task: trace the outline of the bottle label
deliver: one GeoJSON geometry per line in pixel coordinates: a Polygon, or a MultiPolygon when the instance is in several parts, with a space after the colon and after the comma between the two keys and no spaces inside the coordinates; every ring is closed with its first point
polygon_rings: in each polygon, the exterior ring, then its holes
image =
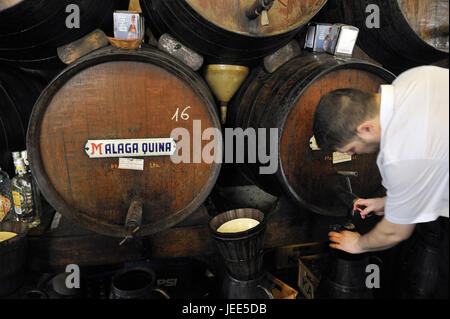
{"type": "Polygon", "coordinates": [[[20,165],[21,166],[16,165],[15,168],[17,174],[22,175],[26,173],[26,170],[24,166],[20,165]]]}
{"type": "Polygon", "coordinates": [[[22,214],[21,201],[21,194],[16,191],[12,191],[12,192],[14,207],[16,214],[22,214]]]}
{"type": "Polygon", "coordinates": [[[0,196],[0,222],[1,222],[9,211],[11,207],[11,203],[9,199],[1,195],[0,196]]]}
{"type": "Polygon", "coordinates": [[[3,202],[0,198],[0,223],[3,220],[6,214],[5,214],[3,206],[3,202]]]}

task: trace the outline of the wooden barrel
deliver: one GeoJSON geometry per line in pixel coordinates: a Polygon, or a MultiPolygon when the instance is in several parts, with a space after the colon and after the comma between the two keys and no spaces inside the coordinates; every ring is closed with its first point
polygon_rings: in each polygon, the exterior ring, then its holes
{"type": "Polygon", "coordinates": [[[44,87],[43,82],[39,79],[18,69],[9,66],[5,64],[0,64],[0,152],[5,151],[21,151],[25,149],[25,138],[29,119],[33,106],[44,87]]]}
{"type": "Polygon", "coordinates": [[[110,34],[112,30],[112,14],[115,9],[127,9],[127,1],[122,0],[22,0],[9,0],[4,4],[0,6],[0,60],[18,63],[28,67],[61,67],[65,66],[58,60],[56,48],[76,40],[97,28],[101,27],[110,34]],[[73,21],[70,16],[73,11],[65,9],[71,4],[79,6],[80,16],[79,28],[67,28],[66,19],[73,21]]]}
{"type": "Polygon", "coordinates": [[[140,0],[141,6],[151,26],[152,32],[158,37],[162,34],[167,32],[189,47],[206,57],[208,63],[243,64],[248,64],[277,50],[289,42],[296,34],[322,7],[327,0],[306,0],[275,1],[268,11],[269,25],[262,25],[257,18],[252,20],[247,17],[246,11],[256,0],[197,0],[177,1],[155,0],[140,0]]]}
{"type": "Polygon", "coordinates": [[[329,0],[320,15],[321,20],[333,23],[341,22],[357,26],[360,30],[357,43],[367,54],[387,68],[397,73],[415,66],[434,63],[449,57],[449,1],[431,0],[424,1],[413,0],[329,0]],[[372,19],[377,12],[373,8],[379,8],[379,27],[369,28],[365,22],[369,22],[369,26],[376,21],[372,19]]]}
{"type": "Polygon", "coordinates": [[[339,157],[331,153],[312,149],[310,145],[313,135],[312,128],[315,109],[321,97],[332,90],[350,87],[377,93],[380,83],[390,83],[395,77],[389,71],[369,63],[354,59],[342,59],[326,54],[303,54],[287,63],[270,75],[261,68],[253,71],[231,102],[229,124],[243,129],[252,128],[266,128],[267,145],[269,145],[270,128],[278,128],[278,144],[276,149],[278,160],[277,172],[273,174],[260,174],[259,168],[269,165],[258,162],[254,164],[245,159],[246,163],[239,166],[248,179],[267,192],[276,195],[285,195],[298,204],[314,212],[325,215],[345,215],[348,211],[338,189],[348,190],[346,178],[337,174],[337,171],[357,171],[358,177],[350,177],[353,192],[361,197],[371,196],[380,189],[381,179],[376,164],[376,155],[354,155],[339,163],[339,157]]]}
{"type": "Polygon", "coordinates": [[[202,128],[221,128],[212,95],[204,80],[184,65],[165,53],[153,49],[131,50],[119,50],[110,46],[96,51],[76,61],[56,77],[41,95],[35,106],[30,121],[27,138],[28,154],[31,168],[43,195],[56,210],[87,228],[106,235],[117,237],[126,236],[125,221],[130,205],[137,196],[142,202],[142,219],[140,228],[136,235],[148,235],[173,226],[193,213],[207,197],[215,183],[220,169],[220,163],[200,161],[200,163],[174,163],[170,156],[131,156],[137,160],[144,160],[136,170],[119,167],[121,159],[112,157],[90,158],[85,149],[88,140],[104,140],[162,138],[170,138],[173,128],[185,129],[193,141],[186,140],[190,148],[184,150],[190,153],[192,162],[194,142],[203,148],[209,142],[193,131],[194,120],[200,120],[202,128]]]}

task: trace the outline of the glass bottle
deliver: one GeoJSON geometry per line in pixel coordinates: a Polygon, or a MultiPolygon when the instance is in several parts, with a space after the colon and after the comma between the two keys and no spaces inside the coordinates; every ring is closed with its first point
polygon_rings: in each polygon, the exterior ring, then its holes
{"type": "Polygon", "coordinates": [[[12,180],[12,194],[15,212],[18,216],[20,221],[28,223],[30,228],[34,227],[40,224],[40,219],[37,213],[34,200],[32,177],[30,173],[28,172],[24,161],[20,156],[16,156],[13,154],[15,168],[16,170],[16,174],[12,180]]]}
{"type": "Polygon", "coordinates": [[[33,194],[34,205],[36,212],[36,221],[37,225],[39,224],[42,219],[42,214],[43,208],[41,198],[41,194],[36,182],[31,171],[31,169],[28,161],[28,157],[27,150],[24,150],[19,153],[15,156],[20,156],[23,160],[24,161],[27,173],[31,175],[31,178],[33,194]]]}
{"type": "Polygon", "coordinates": [[[9,220],[18,221],[17,215],[15,214],[12,203],[12,190],[11,181],[9,177],[8,173],[4,172],[0,167],[0,222],[9,220]]]}

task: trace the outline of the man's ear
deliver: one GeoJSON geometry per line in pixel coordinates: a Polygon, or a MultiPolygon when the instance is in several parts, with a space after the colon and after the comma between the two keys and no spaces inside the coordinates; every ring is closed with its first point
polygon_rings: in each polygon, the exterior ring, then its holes
{"type": "Polygon", "coordinates": [[[363,137],[367,136],[371,136],[374,134],[376,134],[376,126],[374,122],[370,121],[366,121],[358,125],[356,129],[358,136],[363,137]]]}

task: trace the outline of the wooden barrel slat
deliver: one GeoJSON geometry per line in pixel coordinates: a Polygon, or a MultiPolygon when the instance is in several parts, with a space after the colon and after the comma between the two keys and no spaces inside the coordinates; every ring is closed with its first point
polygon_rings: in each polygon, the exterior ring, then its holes
{"type": "Polygon", "coordinates": [[[250,128],[278,128],[279,139],[278,158],[278,171],[274,174],[262,176],[259,172],[260,167],[267,166],[260,163],[240,165],[241,170],[252,181],[266,191],[275,195],[285,195],[301,206],[322,215],[346,215],[349,209],[340,201],[336,192],[336,187],[340,186],[347,190],[345,178],[337,175],[338,170],[358,171],[359,176],[352,179],[353,192],[362,197],[372,196],[381,189],[381,179],[376,164],[376,155],[353,155],[351,161],[333,164],[331,153],[320,151],[311,151],[309,139],[313,136],[312,127],[315,108],[323,95],[335,89],[350,87],[372,92],[377,92],[380,84],[389,83],[394,79],[394,75],[381,67],[355,59],[341,59],[325,54],[304,54],[285,64],[273,74],[266,73],[262,68],[254,70],[231,102],[230,113],[230,124],[235,127],[250,128]]]}
{"type": "Polygon", "coordinates": [[[267,26],[259,26],[259,19],[249,20],[245,13],[246,8],[253,4],[252,0],[229,1],[225,0],[216,1],[211,0],[168,1],[154,0],[140,0],[141,7],[151,25],[151,29],[157,37],[167,32],[189,47],[204,55],[209,63],[254,64],[259,59],[277,50],[289,42],[296,34],[322,7],[327,0],[303,0],[275,1],[269,12],[269,19],[271,23],[267,26]]]}
{"type": "Polygon", "coordinates": [[[411,28],[426,42],[437,49],[449,53],[448,33],[449,13],[449,2],[440,0],[429,0],[425,1],[421,0],[398,0],[399,7],[401,8],[403,14],[411,28]],[[447,29],[447,35],[446,37],[441,34],[447,29]]]}
{"type": "MultiPolygon", "coordinates": [[[[78,60],[53,81],[38,102],[32,116],[28,137],[30,163],[36,174],[38,183],[48,201],[57,209],[83,225],[101,233],[114,236],[123,236],[125,232],[124,224],[127,211],[133,197],[137,196],[144,200],[144,211],[140,235],[147,235],[172,226],[188,216],[200,206],[213,187],[220,168],[220,163],[184,163],[174,164],[168,156],[144,157],[144,171],[117,169],[118,158],[89,159],[84,150],[86,140],[105,139],[161,138],[170,136],[173,128],[184,128],[189,131],[193,140],[193,120],[200,120],[203,128],[220,127],[211,93],[202,79],[185,66],[159,51],[149,49],[134,51],[122,51],[110,47],[78,60]],[[192,106],[189,110],[189,120],[171,120],[178,107],[180,113],[187,106],[192,106]]],[[[202,141],[202,147],[209,141],[202,141]]]]}

